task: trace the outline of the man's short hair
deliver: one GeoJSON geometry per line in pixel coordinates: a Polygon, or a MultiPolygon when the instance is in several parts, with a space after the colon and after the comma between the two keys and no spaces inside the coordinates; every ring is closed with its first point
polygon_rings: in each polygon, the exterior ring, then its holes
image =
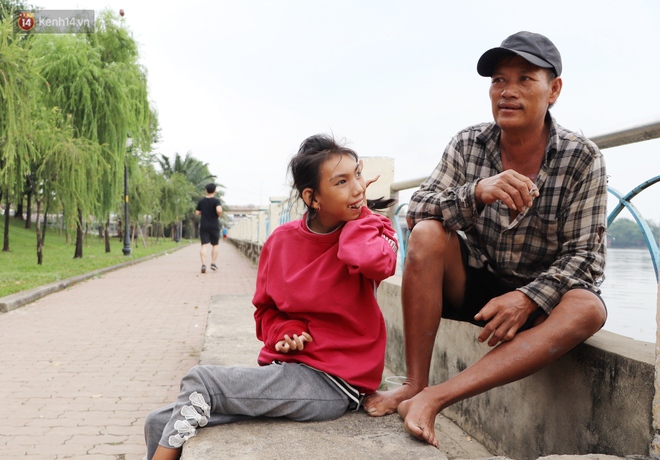
{"type": "Polygon", "coordinates": [[[214,183],[210,183],[205,186],[207,193],[214,193],[216,189],[216,185],[214,183]]]}

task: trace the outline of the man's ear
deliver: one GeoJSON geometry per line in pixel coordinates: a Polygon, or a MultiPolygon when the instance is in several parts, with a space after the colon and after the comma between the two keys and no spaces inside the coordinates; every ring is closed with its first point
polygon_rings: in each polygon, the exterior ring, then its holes
{"type": "Polygon", "coordinates": [[[556,102],[561,92],[563,86],[563,82],[561,78],[562,77],[556,77],[551,83],[551,93],[549,103],[552,104],[556,102]]]}
{"type": "Polygon", "coordinates": [[[302,191],[301,196],[304,202],[308,207],[313,208],[316,201],[314,197],[314,192],[312,188],[306,188],[302,191]]]}

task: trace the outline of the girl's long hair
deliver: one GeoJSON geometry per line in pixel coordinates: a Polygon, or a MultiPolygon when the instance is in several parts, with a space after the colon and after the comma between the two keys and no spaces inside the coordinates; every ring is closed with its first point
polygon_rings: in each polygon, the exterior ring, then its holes
{"type": "MultiPolygon", "coordinates": [[[[321,166],[326,160],[334,155],[348,155],[357,162],[358,158],[356,152],[338,143],[332,136],[325,134],[318,134],[306,138],[301,144],[297,153],[290,161],[288,167],[293,179],[293,188],[296,192],[296,196],[302,200],[302,193],[306,188],[310,188],[315,191],[318,190],[320,178],[320,170],[321,166]]],[[[372,200],[367,199],[367,206],[373,210],[383,210],[393,205],[397,200],[380,198],[372,200]]],[[[305,203],[311,219],[315,216],[316,210],[305,203]]]]}

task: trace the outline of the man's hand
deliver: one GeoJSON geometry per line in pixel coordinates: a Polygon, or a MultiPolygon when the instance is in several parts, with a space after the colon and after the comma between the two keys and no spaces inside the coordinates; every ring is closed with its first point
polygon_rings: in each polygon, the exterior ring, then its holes
{"type": "Polygon", "coordinates": [[[312,342],[313,340],[310,334],[304,331],[301,335],[293,334],[293,339],[286,334],[284,335],[284,339],[277,342],[275,346],[275,350],[282,353],[287,353],[290,351],[296,351],[294,350],[303,351],[305,342],[312,342]]]}
{"type": "Polygon", "coordinates": [[[501,201],[510,209],[522,212],[527,208],[531,207],[534,198],[539,196],[539,192],[534,182],[526,176],[519,173],[513,170],[507,170],[497,175],[486,178],[479,181],[476,186],[475,192],[476,198],[479,203],[487,205],[499,200],[501,201]]]}
{"type": "Polygon", "coordinates": [[[492,347],[501,342],[506,342],[512,340],[520,327],[524,325],[531,313],[535,311],[538,307],[531,299],[521,292],[517,291],[513,291],[491,299],[475,316],[475,320],[482,320],[488,322],[478,337],[479,342],[484,342],[488,339],[488,345],[492,347]]]}

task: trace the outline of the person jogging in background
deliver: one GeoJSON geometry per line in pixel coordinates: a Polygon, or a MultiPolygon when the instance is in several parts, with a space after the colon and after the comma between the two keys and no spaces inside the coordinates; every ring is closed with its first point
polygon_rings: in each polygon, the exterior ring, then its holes
{"type": "Polygon", "coordinates": [[[206,254],[210,244],[212,248],[210,269],[217,270],[216,262],[219,251],[220,226],[219,219],[223,212],[220,200],[215,197],[216,185],[212,183],[205,186],[206,194],[204,198],[200,199],[197,205],[195,213],[197,216],[201,216],[200,227],[200,237],[201,243],[200,256],[202,265],[201,268],[201,273],[206,273],[206,254]]]}

